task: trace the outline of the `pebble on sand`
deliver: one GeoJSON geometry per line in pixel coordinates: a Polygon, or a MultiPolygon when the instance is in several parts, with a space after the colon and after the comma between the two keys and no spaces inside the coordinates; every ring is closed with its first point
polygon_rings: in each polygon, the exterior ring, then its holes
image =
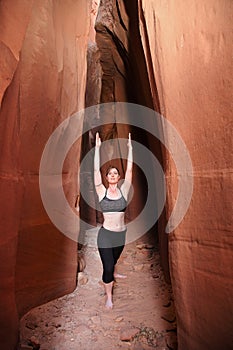
{"type": "Polygon", "coordinates": [[[127,328],[123,328],[120,333],[120,340],[123,341],[129,341],[133,339],[140,330],[138,328],[134,327],[125,327],[127,328]]]}

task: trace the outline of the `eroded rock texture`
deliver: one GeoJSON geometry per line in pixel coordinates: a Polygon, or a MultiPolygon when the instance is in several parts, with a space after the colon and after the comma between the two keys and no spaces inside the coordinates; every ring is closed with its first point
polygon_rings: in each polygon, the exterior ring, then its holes
{"type": "MultiPolygon", "coordinates": [[[[0,4],[0,46],[1,56],[0,95],[1,100],[0,125],[1,150],[0,157],[1,215],[1,228],[2,232],[0,246],[1,261],[0,334],[1,349],[12,350],[17,342],[18,319],[26,311],[35,306],[73,290],[76,284],[77,246],[75,242],[65,237],[53,226],[44,210],[40,196],[38,178],[40,158],[47,139],[60,122],[84,106],[86,75],[86,50],[89,27],[90,1],[32,1],[17,0],[12,2],[2,0],[0,4]]],[[[64,189],[70,202],[74,206],[75,198],[78,192],[77,183],[77,174],[80,146],[80,140],[73,148],[64,165],[64,189]]],[[[82,120],[79,126],[82,131],[82,120]]]]}
{"type": "MultiPolygon", "coordinates": [[[[108,1],[101,1],[95,26],[96,30],[96,39],[100,54],[100,60],[103,72],[101,94],[100,99],[102,103],[109,102],[128,102],[142,105],[159,110],[159,101],[155,97],[154,102],[150,89],[145,57],[142,46],[139,29],[138,10],[136,1],[129,2],[125,1],[108,1]]],[[[150,137],[139,129],[132,126],[134,123],[133,116],[128,116],[128,124],[120,124],[120,118],[113,113],[112,118],[112,123],[103,125],[101,128],[100,133],[103,140],[107,140],[117,138],[127,138],[130,131],[134,140],[146,146],[150,145],[156,155],[162,162],[161,153],[161,145],[155,140],[151,141],[150,137]]],[[[133,199],[127,208],[126,217],[129,221],[137,217],[144,207],[147,197],[146,180],[137,164],[136,154],[135,161],[133,183],[133,188],[134,192],[133,199]]],[[[120,159],[123,152],[122,146],[119,142],[119,146],[112,150],[112,159],[119,158],[118,164],[116,160],[112,161],[120,170],[121,174],[124,174],[126,163],[120,159]]],[[[109,144],[107,149],[102,149],[103,157],[109,150],[109,144]]],[[[102,166],[104,174],[109,163],[102,166]]],[[[154,194],[154,203],[156,207],[156,192],[152,190],[154,194]]],[[[149,164],[152,159],[148,159],[149,164]]]]}

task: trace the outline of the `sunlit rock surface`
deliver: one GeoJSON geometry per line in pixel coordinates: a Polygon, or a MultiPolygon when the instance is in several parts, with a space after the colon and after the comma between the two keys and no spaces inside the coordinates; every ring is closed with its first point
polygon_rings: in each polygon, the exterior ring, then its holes
{"type": "MultiPolygon", "coordinates": [[[[179,349],[226,349],[231,347],[233,307],[232,302],[232,211],[232,106],[232,33],[231,28],[233,8],[231,1],[214,1],[205,3],[176,1],[161,2],[142,0],[139,6],[140,29],[150,80],[152,94],[154,95],[154,80],[157,85],[161,111],[176,128],[184,141],[190,153],[193,165],[194,190],[190,207],[183,221],[175,231],[170,233],[169,240],[170,272],[175,299],[178,327],[178,339],[179,349]]],[[[172,162],[168,162],[166,172],[168,190],[169,194],[167,210],[170,214],[176,198],[176,170],[172,162]]]]}
{"type": "MultiPolygon", "coordinates": [[[[63,120],[84,107],[86,79],[86,56],[89,27],[90,1],[31,1],[17,0],[12,2],[2,0],[0,6],[0,49],[1,53],[0,94],[1,103],[0,118],[0,135],[1,143],[0,164],[1,208],[1,239],[0,244],[1,262],[0,337],[1,349],[12,350],[17,342],[19,317],[29,309],[73,290],[76,286],[77,244],[63,235],[51,223],[42,205],[39,189],[39,167],[41,155],[49,136],[63,120]]],[[[79,161],[80,139],[70,152],[64,165],[64,190],[73,208],[78,193],[77,174],[79,161]]],[[[78,126],[82,131],[82,119],[78,126]]]]}

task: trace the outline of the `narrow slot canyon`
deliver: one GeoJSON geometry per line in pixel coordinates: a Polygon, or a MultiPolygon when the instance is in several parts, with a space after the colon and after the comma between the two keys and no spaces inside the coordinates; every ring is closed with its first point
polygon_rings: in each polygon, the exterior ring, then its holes
{"type": "Polygon", "coordinates": [[[129,349],[227,350],[233,347],[232,262],[232,78],[232,41],[233,3],[229,0],[198,1],[116,0],[43,1],[27,0],[1,0],[0,5],[0,48],[1,52],[0,85],[0,129],[1,149],[0,153],[1,219],[2,233],[0,243],[1,275],[0,342],[2,350],[129,349]],[[97,235],[103,219],[93,180],[95,139],[97,131],[101,138],[101,170],[104,175],[111,164],[119,169],[122,182],[127,172],[127,137],[131,133],[133,148],[133,177],[125,218],[127,229],[126,244],[117,264],[117,272],[128,275],[125,279],[115,278],[113,290],[113,310],[106,309],[101,262],[97,246],[97,235]]]}

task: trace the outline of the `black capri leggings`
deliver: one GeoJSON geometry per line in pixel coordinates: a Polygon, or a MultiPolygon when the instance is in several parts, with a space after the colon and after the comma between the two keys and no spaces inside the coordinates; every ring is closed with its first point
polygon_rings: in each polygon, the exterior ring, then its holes
{"type": "Polygon", "coordinates": [[[103,272],[102,279],[104,283],[111,283],[114,279],[114,268],[124,248],[125,242],[126,230],[118,232],[108,230],[103,227],[101,227],[98,233],[97,243],[99,252],[103,267],[103,272]]]}

